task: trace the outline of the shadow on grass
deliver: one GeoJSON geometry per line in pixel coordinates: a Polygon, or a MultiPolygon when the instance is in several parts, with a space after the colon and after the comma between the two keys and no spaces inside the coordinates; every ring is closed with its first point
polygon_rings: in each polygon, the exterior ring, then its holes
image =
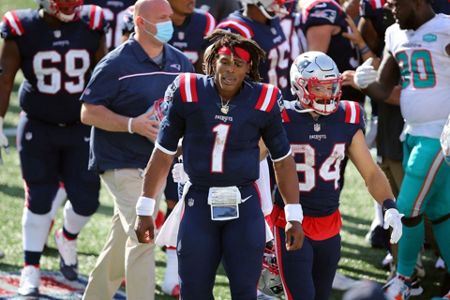
{"type": "Polygon", "coordinates": [[[1,192],[2,193],[11,197],[17,198],[17,200],[24,201],[24,189],[21,187],[8,185],[0,184],[0,188],[1,192]]]}

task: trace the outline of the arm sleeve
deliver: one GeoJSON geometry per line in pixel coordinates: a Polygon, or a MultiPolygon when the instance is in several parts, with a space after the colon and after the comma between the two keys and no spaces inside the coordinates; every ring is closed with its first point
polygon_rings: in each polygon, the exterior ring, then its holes
{"type": "Polygon", "coordinates": [[[174,152],[177,150],[178,144],[179,139],[184,135],[185,125],[185,120],[182,114],[183,110],[182,103],[179,86],[179,75],[167,89],[165,93],[164,100],[168,102],[168,110],[167,115],[162,121],[160,126],[160,130],[157,139],[157,144],[169,152],[174,152]]]}
{"type": "Polygon", "coordinates": [[[271,159],[275,161],[284,157],[290,153],[290,145],[288,140],[287,135],[282,124],[282,120],[280,111],[284,109],[282,97],[280,92],[278,91],[277,101],[278,105],[275,105],[269,113],[268,119],[266,125],[263,129],[262,136],[264,142],[268,149],[270,153],[271,159]]]}

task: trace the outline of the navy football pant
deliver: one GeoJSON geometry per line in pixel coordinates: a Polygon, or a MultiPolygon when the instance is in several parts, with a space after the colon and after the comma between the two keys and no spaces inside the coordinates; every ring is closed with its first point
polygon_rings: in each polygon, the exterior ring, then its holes
{"type": "Polygon", "coordinates": [[[262,260],[265,244],[265,231],[264,218],[261,210],[259,196],[255,186],[251,185],[240,188],[242,199],[251,196],[248,200],[239,205],[240,215],[238,219],[226,221],[212,221],[210,207],[207,203],[208,189],[192,186],[185,198],[185,211],[179,227],[177,248],[179,272],[181,289],[181,300],[209,300],[214,298],[212,293],[217,269],[221,260],[230,283],[231,295],[233,300],[249,300],[256,299],[257,284],[262,268],[262,260]]]}
{"type": "Polygon", "coordinates": [[[284,228],[275,227],[277,231],[275,236],[276,240],[277,256],[280,273],[288,300],[328,300],[330,297],[333,279],[336,272],[340,257],[341,241],[340,235],[321,241],[315,241],[305,237],[304,243],[301,249],[294,251],[287,251],[285,245],[285,237],[284,228]]]}
{"type": "Polygon", "coordinates": [[[77,124],[66,127],[62,127],[28,119],[25,115],[22,115],[19,122],[17,136],[17,141],[21,164],[22,174],[26,187],[26,205],[31,212],[41,215],[48,213],[51,209],[52,202],[57,192],[61,181],[63,182],[69,199],[76,213],[83,216],[89,216],[96,212],[99,205],[99,198],[100,181],[98,175],[88,170],[89,148],[90,127],[81,124],[77,124]]]}

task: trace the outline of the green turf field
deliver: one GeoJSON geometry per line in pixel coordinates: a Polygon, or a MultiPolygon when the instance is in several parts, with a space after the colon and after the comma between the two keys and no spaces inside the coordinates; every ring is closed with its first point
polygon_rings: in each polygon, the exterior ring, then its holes
{"type": "MultiPolygon", "coordinates": [[[[383,283],[388,273],[380,268],[380,263],[385,254],[382,250],[371,249],[364,237],[369,228],[372,217],[372,200],[365,188],[353,165],[349,164],[347,169],[345,186],[341,199],[341,210],[344,227],[342,233],[342,256],[339,271],[355,279],[368,279],[383,283]]],[[[8,156],[3,153],[4,164],[0,166],[0,211],[2,218],[0,233],[0,248],[4,251],[6,256],[0,262],[0,271],[19,271],[22,265],[21,219],[24,194],[19,165],[18,155],[15,146],[14,138],[10,138],[11,151],[8,156]]],[[[79,268],[81,274],[88,275],[94,264],[106,238],[113,210],[111,198],[103,187],[101,195],[101,205],[98,211],[80,235],[78,243],[79,253],[79,268]]],[[[433,267],[435,258],[428,249],[424,258],[427,275],[424,285],[425,293],[416,299],[429,299],[438,292],[438,281],[440,277],[440,271],[436,271],[433,267]]],[[[15,91],[12,97],[10,106],[6,119],[5,128],[14,128],[17,122],[19,110],[16,92],[21,79],[20,73],[16,79],[15,91]]],[[[58,270],[59,260],[53,239],[49,239],[50,248],[41,259],[41,269],[58,270]]],[[[8,10],[36,6],[32,0],[0,0],[0,14],[3,15],[8,10]]],[[[230,299],[227,281],[223,270],[219,270],[216,282],[215,293],[216,299],[230,299]]],[[[174,299],[162,295],[160,287],[163,278],[165,262],[163,251],[157,250],[157,299],[174,299]]],[[[62,212],[60,212],[55,227],[60,229],[62,212]]],[[[342,293],[334,292],[332,299],[341,299],[342,293]]]]}

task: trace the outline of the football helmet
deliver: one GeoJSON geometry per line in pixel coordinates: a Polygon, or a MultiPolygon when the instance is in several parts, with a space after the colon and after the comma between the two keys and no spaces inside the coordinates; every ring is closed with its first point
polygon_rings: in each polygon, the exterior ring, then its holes
{"type": "Polygon", "coordinates": [[[290,69],[291,90],[293,94],[297,96],[302,107],[308,111],[313,111],[322,115],[329,115],[337,110],[339,101],[341,96],[341,92],[342,80],[341,75],[334,61],[327,55],[318,51],[309,51],[297,56],[290,69]]]}
{"type": "Polygon", "coordinates": [[[277,17],[282,17],[288,14],[288,10],[286,9],[285,4],[289,2],[292,2],[294,0],[241,0],[241,3],[244,8],[247,5],[256,5],[266,18],[271,19],[273,19],[277,17]]]}
{"type": "Polygon", "coordinates": [[[45,10],[49,14],[57,18],[63,22],[71,22],[76,20],[79,18],[79,14],[81,10],[81,6],[82,6],[85,0],[35,0],[37,4],[45,10]]]}
{"type": "Polygon", "coordinates": [[[279,297],[283,295],[284,291],[279,272],[275,251],[275,247],[272,241],[265,244],[266,246],[264,251],[263,262],[263,268],[258,284],[258,289],[266,295],[271,296],[279,297]]]}

